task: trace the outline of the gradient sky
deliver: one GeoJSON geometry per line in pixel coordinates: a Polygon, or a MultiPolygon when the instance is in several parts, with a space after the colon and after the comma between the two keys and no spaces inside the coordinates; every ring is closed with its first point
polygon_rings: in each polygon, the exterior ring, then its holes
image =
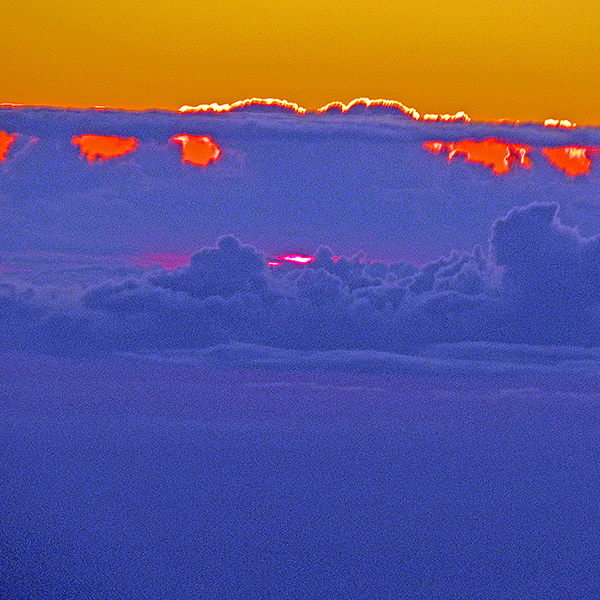
{"type": "Polygon", "coordinates": [[[422,112],[453,113],[463,109],[476,120],[565,118],[583,124],[600,124],[600,72],[596,66],[600,50],[600,4],[594,0],[575,0],[568,3],[478,0],[378,0],[374,2],[317,0],[292,3],[279,0],[232,0],[220,3],[149,0],[143,2],[42,0],[32,3],[10,3],[3,8],[3,28],[7,37],[0,51],[3,79],[1,102],[79,107],[99,105],[137,109],[154,107],[174,110],[183,104],[224,103],[248,97],[282,97],[313,109],[334,100],[348,101],[359,96],[394,98],[422,112]]]}

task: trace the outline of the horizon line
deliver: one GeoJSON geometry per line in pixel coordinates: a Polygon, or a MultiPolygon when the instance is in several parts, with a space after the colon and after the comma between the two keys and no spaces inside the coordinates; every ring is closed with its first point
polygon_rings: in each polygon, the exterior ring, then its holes
{"type": "MultiPolygon", "coordinates": [[[[373,108],[387,108],[396,109],[401,113],[415,121],[422,122],[443,122],[448,123],[461,121],[466,124],[476,123],[517,126],[523,124],[533,124],[564,129],[576,129],[579,125],[567,119],[560,119],[548,118],[543,121],[525,121],[502,118],[494,120],[476,120],[472,118],[464,111],[459,111],[453,114],[449,113],[420,113],[414,108],[408,106],[397,100],[385,99],[372,99],[365,97],[355,98],[348,103],[337,101],[330,102],[316,109],[309,109],[294,102],[278,98],[264,98],[252,97],[230,103],[220,104],[215,102],[195,105],[183,105],[176,109],[153,108],[133,109],[99,105],[84,107],[78,107],[43,105],[34,105],[6,102],[0,103],[0,108],[7,109],[24,109],[28,108],[41,109],[70,110],[87,110],[125,112],[162,112],[182,114],[207,113],[215,114],[226,113],[245,108],[258,107],[270,107],[288,110],[298,115],[318,115],[338,110],[343,114],[356,107],[373,108]]],[[[600,126],[600,125],[585,125],[593,127],[600,126]]]]}

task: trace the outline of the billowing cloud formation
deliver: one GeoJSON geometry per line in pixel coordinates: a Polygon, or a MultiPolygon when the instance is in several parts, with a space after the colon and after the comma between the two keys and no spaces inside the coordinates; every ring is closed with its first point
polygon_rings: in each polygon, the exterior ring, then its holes
{"type": "Polygon", "coordinates": [[[236,238],[229,235],[219,239],[217,247],[204,249],[192,256],[189,267],[182,269],[175,273],[152,278],[151,282],[157,286],[183,292],[195,297],[204,298],[212,296],[220,296],[228,299],[235,294],[244,292],[255,293],[262,293],[267,287],[264,257],[250,246],[242,246],[236,238]]]}
{"type": "Polygon", "coordinates": [[[493,224],[487,256],[479,249],[438,259],[418,268],[406,263],[387,264],[365,260],[362,255],[335,258],[331,249],[323,246],[315,254],[315,260],[305,266],[286,262],[270,270],[262,253],[230,236],[221,237],[215,248],[205,248],[193,256],[189,265],[168,273],[107,281],[67,300],[32,289],[3,288],[0,306],[5,324],[1,340],[4,347],[26,347],[46,351],[161,351],[178,348],[203,348],[221,344],[254,344],[297,351],[363,351],[414,354],[440,344],[487,344],[489,350],[501,344],[592,346],[600,344],[600,237],[583,238],[576,229],[561,224],[555,203],[535,203],[514,209],[493,224]]]}
{"type": "Polygon", "coordinates": [[[567,341],[574,344],[591,344],[598,336],[596,323],[600,297],[600,237],[583,238],[575,228],[565,227],[557,217],[558,204],[550,203],[517,208],[494,224],[491,244],[496,264],[504,269],[502,280],[504,306],[523,339],[547,342],[567,341]]]}

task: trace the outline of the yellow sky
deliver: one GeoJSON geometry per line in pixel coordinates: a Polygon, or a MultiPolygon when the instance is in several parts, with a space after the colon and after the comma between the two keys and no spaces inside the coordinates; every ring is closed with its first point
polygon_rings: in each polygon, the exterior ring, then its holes
{"type": "Polygon", "coordinates": [[[452,113],[463,110],[476,120],[507,118],[538,121],[552,117],[600,126],[600,2],[596,0],[472,0],[303,0],[233,0],[220,3],[190,0],[36,0],[6,3],[2,11],[2,28],[7,38],[0,48],[0,102],[81,107],[99,105],[137,109],[153,107],[175,109],[184,104],[225,103],[252,96],[284,98],[313,109],[335,100],[347,101],[360,96],[395,99],[422,112],[452,113]]]}

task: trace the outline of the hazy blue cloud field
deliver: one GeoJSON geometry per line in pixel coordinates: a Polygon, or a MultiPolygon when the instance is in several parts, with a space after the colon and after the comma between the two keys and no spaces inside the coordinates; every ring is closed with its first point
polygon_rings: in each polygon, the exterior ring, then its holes
{"type": "Polygon", "coordinates": [[[1,599],[378,598],[593,598],[600,593],[598,528],[600,356],[600,167],[594,154],[589,175],[570,177],[544,158],[542,147],[600,146],[600,130],[501,125],[419,123],[381,111],[301,116],[273,110],[244,110],[222,115],[2,109],[0,130],[19,134],[0,166],[0,473],[0,595],[1,599]],[[423,142],[490,138],[530,145],[531,169],[513,163],[509,173],[497,175],[488,167],[424,150],[423,142]],[[83,133],[137,137],[138,149],[122,157],[89,164],[69,140],[83,133]],[[204,168],[181,163],[181,149],[168,139],[180,133],[211,136],[222,156],[204,168]],[[308,264],[267,265],[284,253],[315,256],[308,264]]]}

